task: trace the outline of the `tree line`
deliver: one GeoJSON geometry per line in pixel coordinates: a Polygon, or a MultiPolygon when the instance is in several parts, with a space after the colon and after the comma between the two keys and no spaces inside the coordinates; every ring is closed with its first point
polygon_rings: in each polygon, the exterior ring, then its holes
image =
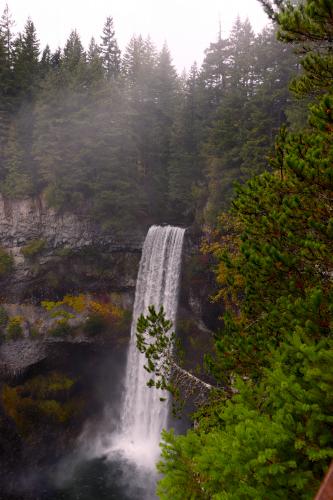
{"type": "Polygon", "coordinates": [[[167,45],[157,52],[152,40],[133,35],[122,55],[119,49],[112,16],[107,18],[99,42],[92,38],[88,50],[84,49],[77,30],[71,33],[64,47],[52,52],[48,45],[42,51],[33,21],[29,18],[22,33],[14,35],[14,23],[7,6],[0,21],[0,190],[5,197],[14,198],[44,195],[49,205],[59,210],[82,211],[95,218],[104,228],[127,229],[156,222],[168,222],[182,224],[213,225],[220,210],[228,205],[232,196],[234,183],[266,168],[266,157],[271,154],[275,135],[280,126],[288,121],[297,127],[302,109],[288,94],[288,81],[298,68],[298,59],[289,48],[276,41],[275,28],[271,26],[256,35],[248,21],[237,18],[229,36],[225,39],[220,32],[207,49],[202,66],[193,65],[188,73],[177,75],[167,45]]]}

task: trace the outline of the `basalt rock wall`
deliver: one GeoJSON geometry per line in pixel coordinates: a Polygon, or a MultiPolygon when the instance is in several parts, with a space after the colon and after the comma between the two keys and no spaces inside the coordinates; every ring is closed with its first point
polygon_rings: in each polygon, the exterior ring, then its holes
{"type": "Polygon", "coordinates": [[[53,209],[48,207],[43,197],[20,200],[7,200],[0,195],[0,246],[13,257],[14,264],[11,270],[0,278],[2,300],[16,302],[53,296],[59,296],[64,293],[81,290],[90,291],[98,291],[110,289],[121,292],[134,292],[137,270],[146,229],[141,227],[135,232],[122,233],[102,230],[97,223],[83,215],[70,213],[58,213],[53,209]]]}

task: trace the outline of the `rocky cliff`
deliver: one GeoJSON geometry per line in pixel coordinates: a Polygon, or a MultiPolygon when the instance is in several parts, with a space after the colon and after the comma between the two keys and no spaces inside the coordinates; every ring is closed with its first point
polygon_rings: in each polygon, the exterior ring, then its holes
{"type": "MultiPolygon", "coordinates": [[[[39,306],[41,300],[61,300],[65,294],[95,293],[107,296],[116,304],[130,313],[133,301],[138,269],[146,228],[138,226],[137,231],[123,234],[102,230],[97,223],[80,214],[58,213],[47,205],[43,198],[19,200],[7,200],[0,196],[0,247],[13,257],[13,265],[10,272],[0,277],[1,301],[6,307],[8,315],[22,317],[28,325],[24,330],[24,339],[7,343],[0,347],[0,372],[10,374],[21,373],[60,350],[60,342],[86,343],[86,339],[81,336],[63,340],[48,339],[45,331],[43,339],[31,341],[29,330],[44,321],[44,313],[39,306]]],[[[209,300],[214,280],[207,257],[200,254],[198,235],[189,230],[185,239],[178,325],[178,332],[187,346],[189,337],[193,343],[187,347],[190,353],[193,345],[198,352],[202,342],[206,343],[211,336],[209,329],[216,328],[212,318],[216,318],[220,312],[209,300]]],[[[193,354],[192,358],[197,362],[197,356],[193,354]]]]}
{"type": "Polygon", "coordinates": [[[14,262],[13,268],[1,281],[2,299],[14,301],[30,300],[48,296],[59,296],[63,293],[82,289],[99,291],[110,288],[119,291],[133,291],[145,230],[138,228],[136,233],[116,235],[113,231],[102,231],[99,225],[81,214],[58,213],[47,205],[43,198],[31,198],[23,200],[7,200],[0,196],[0,246],[13,256],[14,262]]]}

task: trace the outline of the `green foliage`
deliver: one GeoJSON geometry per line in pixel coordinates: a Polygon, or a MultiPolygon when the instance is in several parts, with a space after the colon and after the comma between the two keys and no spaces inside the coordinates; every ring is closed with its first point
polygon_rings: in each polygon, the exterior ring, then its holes
{"type": "Polygon", "coordinates": [[[211,499],[290,498],[311,499],[318,488],[327,465],[333,456],[332,437],[332,396],[331,385],[333,380],[332,361],[333,352],[331,339],[314,343],[295,334],[283,343],[281,347],[272,354],[270,365],[259,385],[251,382],[238,381],[237,385],[239,392],[231,401],[210,407],[204,412],[197,429],[188,431],[187,435],[176,437],[172,432],[163,434],[162,459],[158,467],[164,475],[158,486],[159,497],[163,499],[211,499]],[[207,430],[207,419],[212,423],[207,430]]]}
{"type": "Polygon", "coordinates": [[[34,339],[34,340],[38,339],[39,335],[40,337],[40,332],[37,326],[33,326],[30,328],[29,335],[30,333],[30,338],[34,339]]]}
{"type": "Polygon", "coordinates": [[[312,106],[309,120],[312,124],[312,130],[298,134],[283,135],[277,144],[277,155],[273,163],[277,170],[272,174],[266,173],[252,180],[240,190],[234,205],[238,220],[244,228],[238,253],[232,256],[224,254],[218,247],[216,254],[222,260],[218,272],[220,283],[237,297],[242,290],[237,289],[239,282],[243,288],[242,315],[233,315],[234,304],[230,306],[230,314],[225,318],[226,329],[217,336],[217,348],[221,353],[221,361],[227,370],[244,369],[245,374],[264,364],[271,349],[275,347],[289,330],[300,327],[316,338],[329,334],[332,290],[330,275],[332,267],[331,202],[332,183],[331,168],[333,156],[333,145],[331,129],[333,98],[326,95],[320,103],[312,106]]]}
{"type": "MultiPolygon", "coordinates": [[[[188,75],[178,76],[166,44],[159,53],[149,38],[133,36],[121,58],[112,17],[106,19],[99,45],[93,38],[86,52],[77,31],[72,30],[64,48],[52,53],[48,45],[41,53],[34,23],[28,20],[22,33],[13,36],[11,14],[5,8],[0,36],[0,182],[2,195],[11,198],[21,198],[43,194],[48,204],[58,211],[77,211],[98,220],[103,230],[126,231],[167,220],[176,224],[214,223],[217,212],[231,201],[234,180],[262,170],[272,146],[275,131],[285,120],[285,108],[289,106],[287,90],[288,80],[296,65],[296,59],[275,41],[273,30],[266,29],[259,35],[255,35],[248,21],[237,19],[229,37],[210,44],[202,68],[193,65],[188,75]]],[[[299,106],[295,104],[289,115],[297,120],[299,106]]]]}
{"type": "Polygon", "coordinates": [[[7,276],[13,271],[14,265],[14,260],[11,254],[10,254],[4,249],[0,247],[0,278],[3,278],[7,276]]]}
{"type": "MultiPolygon", "coordinates": [[[[230,58],[233,62],[225,67],[222,74],[222,88],[220,102],[213,119],[204,148],[206,158],[208,187],[208,197],[204,211],[204,221],[214,228],[218,213],[228,207],[234,195],[234,181],[244,180],[267,169],[267,158],[271,156],[274,144],[274,137],[281,125],[286,122],[285,112],[291,99],[288,90],[288,84],[291,77],[297,70],[297,58],[280,43],[275,40],[276,34],[275,29],[265,29],[258,37],[254,36],[248,21],[242,22],[238,19],[235,23],[229,40],[221,47],[215,47],[214,52],[221,50],[224,58],[230,58]]],[[[212,56],[213,52],[206,54],[212,56]]]]}
{"type": "Polygon", "coordinates": [[[23,337],[22,318],[19,316],[12,316],[14,317],[10,317],[6,328],[6,336],[8,340],[17,340],[23,337]]]}
{"type": "Polygon", "coordinates": [[[106,78],[110,80],[118,78],[120,74],[120,69],[121,63],[120,52],[117,41],[115,37],[115,32],[113,24],[113,17],[107,17],[103,30],[103,34],[99,51],[106,78]]]}
{"type": "Polygon", "coordinates": [[[0,306],[0,328],[4,328],[7,326],[9,318],[8,314],[6,310],[3,306],[0,306]]]}
{"type": "Polygon", "coordinates": [[[83,329],[85,333],[92,336],[97,335],[101,333],[105,330],[107,325],[106,323],[105,316],[104,318],[101,314],[95,313],[94,314],[90,314],[84,324],[83,329]]]}
{"type": "MultiPolygon", "coordinates": [[[[333,381],[332,304],[333,238],[332,225],[333,159],[333,113],[332,74],[328,83],[330,69],[333,5],[331,1],[313,1],[287,2],[276,0],[262,2],[280,25],[280,38],[301,44],[307,54],[303,62],[304,74],[295,84],[297,92],[318,92],[322,95],[310,106],[309,125],[298,133],[289,133],[284,127],[277,139],[275,154],[271,161],[272,170],[251,179],[246,185],[239,187],[228,226],[217,232],[216,240],[210,247],[217,260],[218,299],[222,297],[227,311],[223,331],[215,333],[216,356],[208,363],[219,384],[232,381],[238,392],[228,400],[218,395],[197,413],[195,428],[183,436],[175,436],[173,432],[163,434],[162,457],[157,469],[164,475],[157,488],[161,499],[282,499],[286,498],[313,499],[333,456],[332,385],[333,381]]],[[[220,224],[226,224],[223,216],[220,224]]]]}
{"type": "Polygon", "coordinates": [[[283,41],[298,46],[301,54],[304,54],[301,63],[303,70],[303,74],[293,82],[292,87],[298,96],[308,95],[309,93],[320,94],[324,92],[331,92],[333,75],[333,57],[331,44],[333,35],[332,18],[332,13],[333,5],[332,0],[304,0],[294,5],[290,2],[283,5],[276,11],[275,18],[279,25],[279,38],[283,41]]]}
{"type": "Polygon", "coordinates": [[[45,240],[37,239],[31,241],[21,249],[21,253],[23,254],[25,258],[29,259],[33,259],[41,254],[45,248],[46,244],[45,240]]]}
{"type": "Polygon", "coordinates": [[[143,367],[151,374],[155,374],[147,382],[148,387],[154,387],[157,389],[167,390],[175,394],[176,389],[172,384],[171,379],[172,365],[172,353],[174,349],[175,333],[170,331],[172,327],[172,322],[166,319],[163,306],[157,313],[154,306],[148,307],[148,316],[141,315],[138,320],[137,325],[137,347],[141,353],[145,354],[147,364],[143,367]]]}
{"type": "Polygon", "coordinates": [[[48,333],[57,336],[64,336],[74,332],[75,328],[69,324],[70,319],[75,319],[78,325],[83,328],[83,331],[89,335],[97,335],[106,331],[109,326],[121,330],[129,326],[128,319],[124,317],[124,310],[114,304],[110,301],[102,301],[83,294],[78,295],[65,295],[61,301],[42,301],[41,305],[47,311],[49,316],[57,320],[48,333]]]}
{"type": "Polygon", "coordinates": [[[50,329],[48,333],[52,336],[57,337],[65,337],[71,334],[74,330],[73,328],[69,323],[68,319],[65,317],[61,319],[58,319],[55,323],[50,329]]]}
{"type": "Polygon", "coordinates": [[[75,386],[75,381],[62,374],[56,372],[52,372],[45,376],[38,376],[28,380],[24,384],[13,387],[5,384],[2,389],[2,403],[7,416],[13,420],[18,430],[23,436],[28,437],[40,433],[40,426],[50,425],[53,429],[56,426],[65,426],[69,424],[73,416],[77,414],[80,409],[81,404],[72,397],[72,391],[75,386]]]}

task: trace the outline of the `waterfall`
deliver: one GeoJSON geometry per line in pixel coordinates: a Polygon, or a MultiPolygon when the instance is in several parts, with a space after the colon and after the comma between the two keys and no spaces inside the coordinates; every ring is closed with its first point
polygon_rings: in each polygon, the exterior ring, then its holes
{"type": "MultiPolygon", "coordinates": [[[[167,401],[160,402],[161,392],[153,388],[148,388],[146,384],[151,375],[144,369],[145,357],[136,347],[136,327],[139,316],[146,313],[149,305],[154,305],[157,310],[163,305],[166,317],[175,324],[178,299],[179,279],[181,268],[181,259],[183,240],[185,229],[169,226],[152,226],[149,230],[144,243],[137,280],[131,332],[131,338],[128,353],[123,400],[119,432],[116,438],[115,447],[119,449],[125,457],[141,466],[153,467],[159,456],[159,446],[161,430],[167,423],[169,405],[167,401]]],[[[168,398],[167,393],[162,396],[168,398]]]]}

